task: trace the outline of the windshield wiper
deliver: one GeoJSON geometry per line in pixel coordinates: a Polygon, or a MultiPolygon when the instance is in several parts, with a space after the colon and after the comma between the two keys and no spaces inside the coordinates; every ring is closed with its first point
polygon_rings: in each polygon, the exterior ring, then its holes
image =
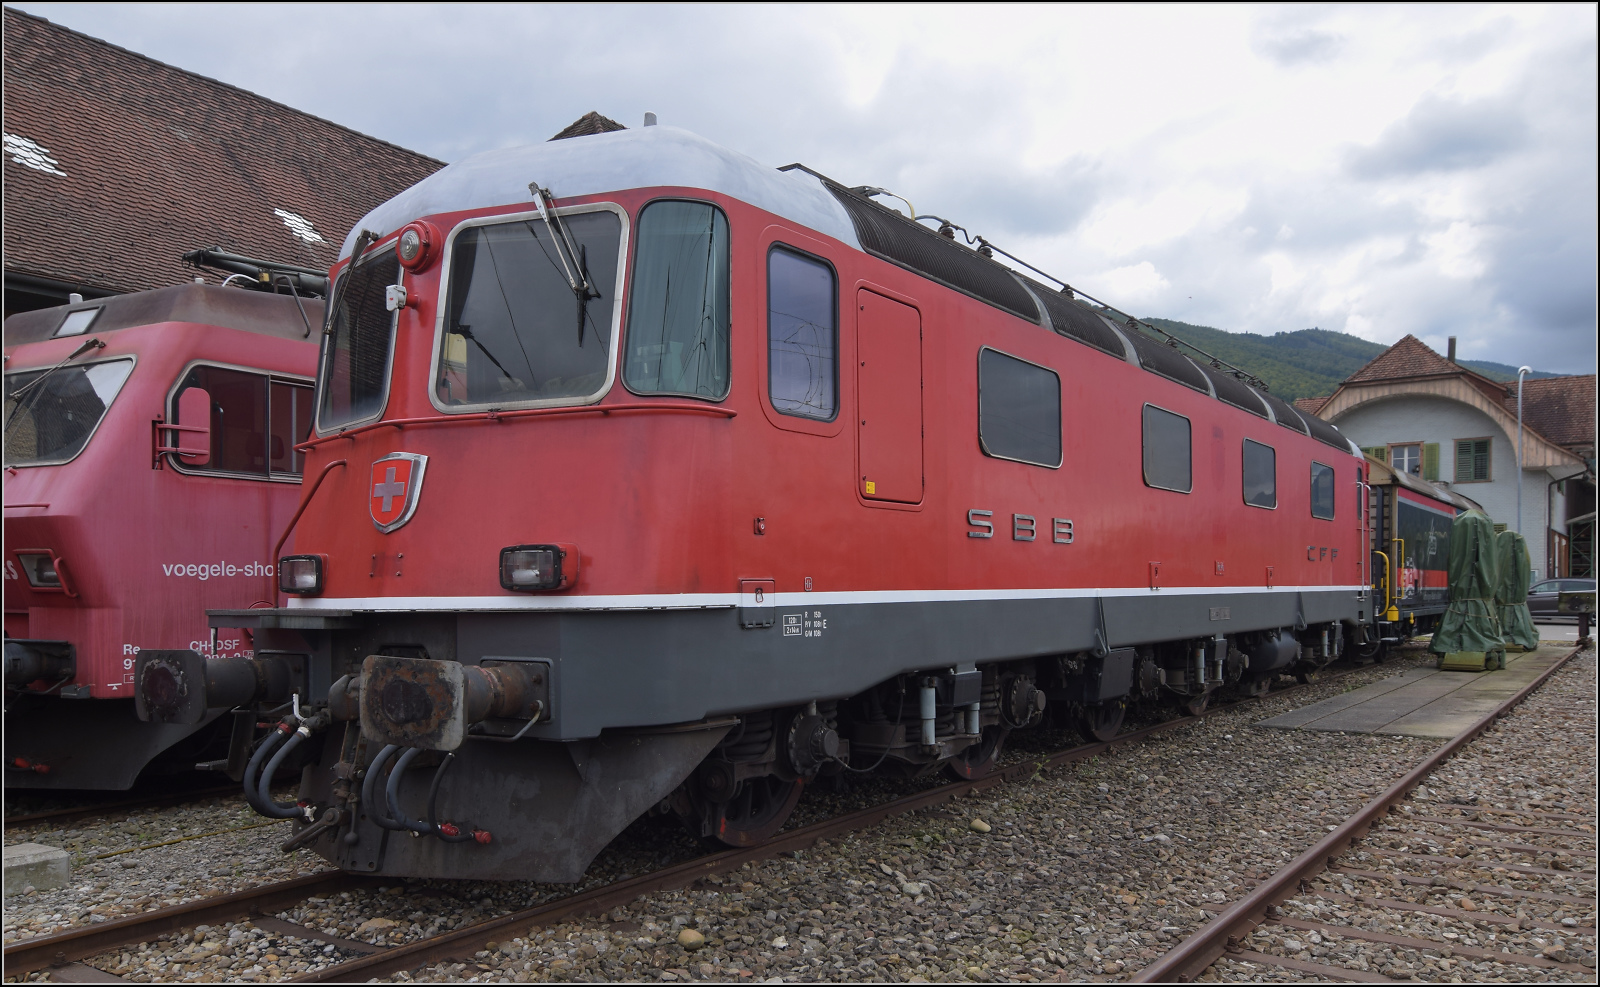
{"type": "Polygon", "coordinates": [[[586,247],[581,249],[575,246],[565,226],[555,212],[554,198],[550,191],[531,182],[528,187],[535,201],[536,207],[549,232],[566,279],[577,300],[578,306],[578,344],[582,345],[584,324],[587,314],[586,310],[588,301],[599,298],[590,281],[586,261],[586,247]]]}
{"type": "Polygon", "coordinates": [[[378,234],[363,228],[359,233],[353,246],[350,261],[343,276],[339,279],[329,300],[324,328],[324,337],[331,334],[336,313],[364,253],[370,246],[380,238],[378,234]]]}
{"type": "Polygon", "coordinates": [[[68,363],[87,352],[105,347],[104,343],[97,338],[91,338],[83,343],[66,358],[17,390],[7,395],[7,399],[15,402],[5,424],[5,430],[7,439],[20,411],[24,408],[23,396],[43,382],[68,363]]]}

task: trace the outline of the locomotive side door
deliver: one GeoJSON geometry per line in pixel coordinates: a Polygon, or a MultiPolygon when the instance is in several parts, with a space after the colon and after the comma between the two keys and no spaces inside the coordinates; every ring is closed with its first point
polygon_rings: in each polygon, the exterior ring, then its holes
{"type": "Polygon", "coordinates": [[[912,504],[921,503],[924,487],[923,462],[922,349],[920,313],[915,308],[866,289],[857,290],[858,493],[867,500],[912,504]]]}

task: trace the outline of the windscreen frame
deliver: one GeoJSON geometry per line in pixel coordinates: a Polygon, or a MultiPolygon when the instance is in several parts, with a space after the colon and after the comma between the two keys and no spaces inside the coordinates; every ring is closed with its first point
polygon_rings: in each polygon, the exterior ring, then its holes
{"type": "Polygon", "coordinates": [[[137,368],[138,354],[121,354],[67,365],[49,364],[37,367],[6,368],[0,379],[14,375],[38,372],[47,373],[54,369],[80,369],[99,364],[123,361],[133,364],[111,401],[105,405],[105,409],[88,433],[77,451],[68,457],[64,458],[17,463],[6,462],[4,467],[14,469],[64,465],[72,462],[84,453],[107,418],[116,400],[126,388],[137,368]]]}
{"type": "Polygon", "coordinates": [[[426,389],[429,403],[435,410],[447,415],[481,413],[485,411],[550,407],[579,407],[598,403],[608,395],[618,380],[621,339],[625,331],[625,288],[628,283],[631,217],[626,208],[616,202],[602,201],[563,206],[548,210],[556,218],[592,212],[612,212],[620,222],[616,282],[613,287],[611,338],[608,343],[606,375],[600,387],[590,395],[578,397],[561,397],[450,404],[440,402],[436,385],[440,373],[448,312],[448,295],[457,238],[466,229],[522,222],[544,223],[543,215],[536,209],[471,217],[456,224],[447,235],[438,268],[438,284],[435,319],[426,389]]]}

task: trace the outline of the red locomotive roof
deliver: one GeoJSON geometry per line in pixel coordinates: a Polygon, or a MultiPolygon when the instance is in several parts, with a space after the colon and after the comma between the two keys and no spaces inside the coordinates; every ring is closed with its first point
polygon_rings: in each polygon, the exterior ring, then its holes
{"type": "Polygon", "coordinates": [[[174,322],[193,323],[293,339],[311,339],[323,320],[323,299],[303,299],[300,303],[305,319],[294,316],[295,298],[247,289],[191,283],[21,313],[4,320],[4,344],[6,348],[52,338],[70,312],[101,309],[85,334],[97,334],[138,326],[174,322]]]}

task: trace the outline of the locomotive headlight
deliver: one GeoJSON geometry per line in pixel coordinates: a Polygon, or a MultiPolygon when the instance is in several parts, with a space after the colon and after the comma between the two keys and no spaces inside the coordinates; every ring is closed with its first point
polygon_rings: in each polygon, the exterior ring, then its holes
{"type": "Polygon", "coordinates": [[[54,557],[45,553],[29,553],[19,552],[16,557],[20,563],[31,587],[57,589],[61,588],[60,576],[56,569],[54,557]]]}
{"type": "Polygon", "coordinates": [[[318,554],[283,557],[278,561],[278,584],[280,591],[289,594],[308,596],[320,594],[324,587],[324,576],[326,556],[318,554]]]}
{"type": "Polygon", "coordinates": [[[401,265],[411,272],[417,272],[427,267],[431,262],[435,252],[434,247],[438,239],[437,234],[431,224],[419,221],[407,225],[402,231],[396,243],[396,252],[401,265]]]}
{"type": "Polygon", "coordinates": [[[576,581],[578,554],[574,546],[546,544],[513,546],[502,549],[500,555],[500,580],[502,587],[508,590],[534,592],[567,589],[576,581]]]}

